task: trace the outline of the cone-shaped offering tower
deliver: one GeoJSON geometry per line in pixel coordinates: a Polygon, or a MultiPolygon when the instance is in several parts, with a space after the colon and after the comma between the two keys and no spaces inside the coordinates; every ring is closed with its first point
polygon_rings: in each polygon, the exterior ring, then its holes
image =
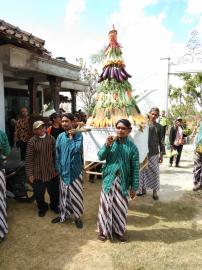
{"type": "Polygon", "coordinates": [[[97,102],[91,118],[88,119],[87,124],[88,125],[99,128],[114,126],[117,121],[122,118],[129,119],[132,125],[137,124],[145,123],[145,118],[141,115],[136,103],[135,98],[132,94],[132,89],[131,85],[128,80],[131,76],[131,75],[127,73],[122,55],[121,46],[117,41],[117,30],[114,29],[109,32],[109,44],[105,51],[105,59],[103,65],[103,69],[98,81],[100,84],[98,88],[96,99],[97,102]]]}

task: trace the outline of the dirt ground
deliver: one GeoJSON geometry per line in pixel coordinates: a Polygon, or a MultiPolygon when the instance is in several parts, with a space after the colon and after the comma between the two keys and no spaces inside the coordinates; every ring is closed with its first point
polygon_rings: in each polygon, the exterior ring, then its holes
{"type": "MultiPolygon", "coordinates": [[[[105,269],[109,270],[113,269],[122,270],[167,269],[171,270],[180,269],[193,269],[197,270],[202,268],[202,191],[195,193],[189,190],[185,191],[181,195],[169,200],[153,201],[150,194],[142,198],[139,197],[130,202],[127,230],[128,243],[120,243],[116,241],[102,243],[97,240],[96,226],[96,222],[101,185],[101,181],[97,180],[94,184],[88,182],[86,177],[84,182],[85,206],[85,213],[83,217],[84,227],[82,230],[78,230],[73,222],[69,221],[63,224],[51,224],[51,219],[55,217],[54,212],[48,211],[47,215],[43,218],[38,217],[35,203],[28,204],[24,203],[18,203],[12,200],[9,201],[8,210],[9,233],[6,239],[0,246],[0,270],[29,270],[33,269],[52,270],[78,270],[105,269]]],[[[191,173],[191,165],[189,171],[183,170],[183,176],[185,180],[190,181],[191,173]]],[[[168,183],[164,181],[163,183],[164,191],[161,196],[165,194],[172,194],[169,188],[167,190],[168,183]]],[[[177,169],[172,171],[167,173],[175,176],[178,174],[177,169]]],[[[167,169],[166,164],[161,170],[163,175],[167,169]]],[[[190,157],[187,162],[193,162],[190,157]]]]}

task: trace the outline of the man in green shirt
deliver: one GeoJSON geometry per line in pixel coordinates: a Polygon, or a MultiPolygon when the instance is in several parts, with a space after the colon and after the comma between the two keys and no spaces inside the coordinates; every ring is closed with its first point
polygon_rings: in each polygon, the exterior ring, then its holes
{"type": "Polygon", "coordinates": [[[98,153],[99,160],[107,160],[103,168],[103,184],[100,199],[100,203],[98,215],[98,222],[99,240],[104,241],[108,238],[113,239],[114,235],[122,242],[126,241],[125,236],[125,230],[128,206],[128,194],[132,198],[134,198],[139,185],[139,153],[137,148],[133,142],[127,138],[131,130],[131,123],[126,119],[121,119],[116,124],[117,137],[109,136],[106,141],[98,153]]]}
{"type": "Polygon", "coordinates": [[[168,122],[167,117],[165,115],[165,110],[162,110],[161,116],[160,117],[159,122],[163,128],[163,133],[164,139],[165,141],[166,129],[167,131],[168,122]]]}

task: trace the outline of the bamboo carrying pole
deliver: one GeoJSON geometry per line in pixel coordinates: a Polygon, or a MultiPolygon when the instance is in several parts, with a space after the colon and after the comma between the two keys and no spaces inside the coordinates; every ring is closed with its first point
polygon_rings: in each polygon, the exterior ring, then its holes
{"type": "Polygon", "coordinates": [[[68,131],[72,133],[70,134],[74,134],[82,132],[89,132],[92,130],[88,128],[83,128],[79,129],[72,129],[68,131]]]}

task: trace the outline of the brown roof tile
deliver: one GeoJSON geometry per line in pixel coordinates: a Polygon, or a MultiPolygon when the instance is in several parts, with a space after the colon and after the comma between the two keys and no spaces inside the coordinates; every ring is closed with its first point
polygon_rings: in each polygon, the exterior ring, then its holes
{"type": "Polygon", "coordinates": [[[13,44],[26,49],[31,50],[41,55],[51,57],[51,53],[47,50],[44,47],[45,41],[17,27],[2,20],[0,20],[0,45],[5,44],[13,44]]]}

